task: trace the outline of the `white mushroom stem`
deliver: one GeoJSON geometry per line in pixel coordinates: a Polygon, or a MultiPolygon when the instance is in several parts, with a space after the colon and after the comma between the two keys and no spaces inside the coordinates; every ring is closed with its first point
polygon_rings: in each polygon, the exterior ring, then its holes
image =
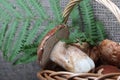
{"type": "Polygon", "coordinates": [[[52,61],[58,64],[64,68],[65,69],[69,71],[77,73],[88,72],[95,67],[95,65],[92,59],[88,57],[85,53],[75,46],[70,45],[66,45],[66,43],[64,42],[59,41],[54,47],[51,53],[50,58],[52,61]]]}

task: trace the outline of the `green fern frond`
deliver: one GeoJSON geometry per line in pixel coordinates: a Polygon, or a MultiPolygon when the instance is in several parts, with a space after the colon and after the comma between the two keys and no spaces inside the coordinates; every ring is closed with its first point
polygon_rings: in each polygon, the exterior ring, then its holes
{"type": "MultiPolygon", "coordinates": [[[[27,51],[32,52],[32,49],[37,48],[39,44],[38,42],[35,42],[32,44],[25,45],[21,47],[21,52],[27,52],[27,51]],[[29,51],[29,50],[30,50],[31,51],[29,51]]],[[[33,51],[34,51],[34,50],[33,49],[33,51]]]]}
{"type": "Polygon", "coordinates": [[[84,0],[80,2],[80,5],[76,6],[75,7],[70,16],[71,16],[72,21],[72,25],[73,25],[71,29],[73,29],[71,30],[75,32],[71,32],[69,40],[67,40],[67,42],[72,43],[77,42],[81,42],[79,43],[84,42],[85,42],[85,41],[93,45],[95,44],[94,41],[95,40],[96,40],[96,34],[97,36],[96,32],[97,30],[95,25],[95,21],[91,5],[90,6],[90,1],[88,0],[84,0]],[[94,38],[95,35],[95,39],[94,38]]]}
{"type": "Polygon", "coordinates": [[[92,45],[95,45],[95,41],[97,40],[97,29],[95,23],[94,15],[93,10],[90,4],[90,0],[83,0],[80,4],[80,9],[82,14],[83,20],[84,26],[85,24],[85,29],[84,30],[86,35],[89,39],[86,40],[92,45]]]}
{"type": "Polygon", "coordinates": [[[12,43],[14,35],[15,37],[16,29],[18,28],[16,28],[18,24],[18,21],[16,20],[15,19],[11,25],[12,26],[8,28],[5,35],[4,40],[2,46],[3,44],[2,51],[4,52],[3,55],[5,57],[7,57],[8,52],[9,54],[9,49],[10,49],[13,43],[12,43]]]}
{"type": "Polygon", "coordinates": [[[62,22],[62,17],[60,5],[60,0],[49,0],[51,8],[54,14],[55,18],[58,22],[62,22]]]}
{"type": "Polygon", "coordinates": [[[0,22],[4,23],[10,20],[11,18],[11,16],[4,11],[4,10],[0,8],[0,22]]]}
{"type": "Polygon", "coordinates": [[[46,12],[42,5],[40,3],[39,4],[37,0],[30,0],[31,4],[33,4],[33,6],[36,10],[38,14],[39,12],[39,16],[43,19],[48,19],[49,17],[46,13],[46,12]]]}
{"type": "Polygon", "coordinates": [[[7,14],[7,12],[11,13],[9,14],[15,16],[19,18],[21,17],[19,13],[14,9],[12,4],[7,0],[0,0],[0,4],[3,5],[0,7],[6,9],[4,10],[7,14]]]}
{"type": "Polygon", "coordinates": [[[24,63],[29,62],[36,59],[36,52],[37,46],[36,47],[22,48],[27,45],[32,44],[32,47],[37,41],[37,45],[38,44],[41,39],[46,35],[46,33],[62,21],[61,12],[60,6],[58,6],[59,2],[58,0],[51,1],[52,5],[53,4],[51,9],[52,9],[55,15],[55,21],[51,20],[47,13],[46,13],[44,8],[41,4],[41,3],[36,0],[31,0],[27,1],[23,0],[16,0],[15,3],[15,7],[14,4],[9,0],[0,0],[0,20],[2,24],[2,27],[0,27],[0,45],[2,49],[4,57],[6,57],[7,60],[10,61],[14,62],[14,64],[20,63],[24,63]],[[38,37],[39,29],[40,31],[42,25],[44,22],[45,21],[46,21],[48,26],[43,30],[39,36],[38,37]],[[28,29],[32,26],[31,25],[33,26],[32,29],[28,29]],[[32,10],[31,8],[32,7],[36,10],[32,10]],[[22,55],[21,57],[18,55],[22,55]],[[17,5],[17,10],[16,8],[17,5]],[[15,62],[13,61],[16,60],[15,62]],[[23,14],[22,12],[23,10],[23,14]],[[33,24],[32,22],[33,20],[33,24]],[[58,12],[55,12],[56,11],[58,12]]]}
{"type": "Polygon", "coordinates": [[[36,36],[39,31],[41,25],[43,21],[42,19],[41,21],[41,17],[40,19],[36,20],[34,25],[32,26],[34,26],[29,32],[29,34],[27,38],[25,44],[24,42],[25,45],[32,44],[32,41],[33,43],[36,36]]]}
{"type": "Polygon", "coordinates": [[[24,0],[17,0],[17,3],[21,6],[22,10],[23,8],[28,17],[31,17],[33,15],[31,11],[29,9],[27,5],[26,5],[24,0]]]}
{"type": "Polygon", "coordinates": [[[1,28],[0,29],[0,49],[2,49],[2,45],[4,40],[3,39],[6,33],[6,29],[8,28],[8,22],[10,21],[7,21],[3,23],[1,28]]]}
{"type": "Polygon", "coordinates": [[[39,42],[37,41],[41,42],[42,38],[52,29],[56,26],[56,23],[54,22],[50,23],[49,23],[47,27],[40,33],[43,35],[39,35],[35,41],[33,42],[39,42]]]}
{"type": "Polygon", "coordinates": [[[82,32],[78,29],[75,29],[74,31],[70,33],[69,39],[65,40],[64,40],[67,44],[74,43],[80,43],[81,44],[83,42],[87,41],[87,38],[84,32],[82,32]]]}
{"type": "Polygon", "coordinates": [[[19,58],[13,62],[13,65],[22,64],[24,64],[25,62],[25,64],[36,60],[37,58],[37,57],[36,53],[31,53],[31,55],[26,56],[25,54],[23,57],[19,58]],[[36,55],[33,55],[34,54],[36,55]]]}
{"type": "Polygon", "coordinates": [[[81,22],[80,21],[80,17],[79,12],[77,4],[72,11],[70,15],[72,21],[72,25],[73,29],[75,26],[78,27],[79,27],[79,26],[81,22]]]}
{"type": "Polygon", "coordinates": [[[75,7],[74,10],[73,9],[71,16],[70,14],[72,21],[72,25],[73,25],[70,30],[71,30],[70,36],[68,40],[65,40],[67,44],[68,43],[73,43],[77,42],[81,43],[83,42],[87,42],[91,45],[93,46],[98,44],[98,43],[104,39],[105,39],[105,32],[103,26],[104,25],[99,24],[101,23],[97,21],[97,23],[94,17],[94,13],[92,7],[90,3],[90,0],[83,0],[78,6],[78,8],[75,7]],[[80,26],[78,25],[79,23],[78,19],[79,21],[80,19],[80,26]],[[79,20],[78,18],[79,15],[79,20]]]}
{"type": "Polygon", "coordinates": [[[37,55],[36,54],[38,53],[36,53],[38,45],[38,43],[36,43],[32,44],[26,45],[22,47],[20,53],[22,53],[22,55],[21,56],[17,55],[19,56],[13,63],[14,65],[24,63],[28,63],[37,59],[37,55]]]}
{"type": "Polygon", "coordinates": [[[20,28],[22,28],[19,33],[17,38],[14,43],[13,47],[11,48],[12,52],[9,57],[9,61],[13,61],[16,56],[19,52],[22,46],[23,45],[27,35],[29,34],[26,35],[27,30],[29,26],[29,20],[25,20],[25,21],[24,25],[20,28]]]}
{"type": "Polygon", "coordinates": [[[99,45],[99,41],[100,42],[106,38],[106,35],[105,30],[103,24],[99,21],[97,21],[96,24],[98,36],[97,42],[99,45]]]}

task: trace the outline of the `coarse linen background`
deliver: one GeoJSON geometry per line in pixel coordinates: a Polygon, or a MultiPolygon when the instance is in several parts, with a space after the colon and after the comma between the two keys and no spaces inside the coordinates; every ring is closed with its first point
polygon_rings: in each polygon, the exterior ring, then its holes
{"type": "MultiPolygon", "coordinates": [[[[37,60],[28,64],[23,64],[15,66],[14,66],[10,63],[5,61],[2,56],[2,52],[0,52],[0,80],[38,80],[36,75],[37,73],[40,69],[39,64],[38,66],[37,60]]],[[[106,32],[108,36],[108,38],[113,40],[116,41],[120,42],[120,25],[112,13],[102,5],[98,3],[93,0],[91,0],[91,4],[92,4],[94,9],[95,17],[104,23],[106,32]]],[[[48,0],[41,0],[42,3],[49,13],[50,13],[52,19],[52,15],[53,15],[51,11],[50,10],[48,0]]],[[[68,0],[60,0],[62,9],[64,9],[64,8],[68,2],[68,0]]],[[[120,0],[112,0],[116,5],[120,8],[120,0]]],[[[9,0],[14,3],[15,0],[9,0]]]]}

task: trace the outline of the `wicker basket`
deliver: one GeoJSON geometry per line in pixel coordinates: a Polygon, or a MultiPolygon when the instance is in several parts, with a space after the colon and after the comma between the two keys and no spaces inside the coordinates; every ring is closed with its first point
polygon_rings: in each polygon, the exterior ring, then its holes
{"type": "MultiPolygon", "coordinates": [[[[43,67],[41,71],[37,73],[38,78],[41,80],[120,80],[120,73],[111,73],[103,75],[102,74],[88,73],[73,73],[65,71],[62,70],[65,70],[59,67],[55,63],[48,60],[47,59],[48,63],[46,63],[47,65],[43,67]]],[[[102,4],[108,8],[115,16],[117,19],[119,23],[120,21],[120,11],[118,7],[112,2],[109,0],[95,0],[99,3],[102,4]]],[[[68,19],[69,15],[76,4],[80,2],[82,0],[70,0],[70,1],[64,10],[63,14],[64,20],[65,25],[68,19]]],[[[44,43],[48,38],[46,37],[40,45],[38,49],[39,54],[40,53],[39,50],[43,51],[43,47],[41,47],[41,45],[43,46],[44,44],[44,43]]],[[[39,58],[39,62],[43,56],[43,54],[40,54],[38,56],[39,58]]],[[[54,31],[61,28],[61,26],[57,26],[59,27],[52,30],[53,31],[54,31]]],[[[48,34],[53,32],[51,32],[50,32],[46,35],[51,36],[51,35],[48,34]]],[[[54,37],[53,40],[57,42],[59,40],[54,40],[54,37]]],[[[51,46],[49,47],[53,47],[55,43],[51,46]]],[[[48,45],[49,45],[49,43],[45,44],[48,45]]],[[[51,34],[53,35],[55,33],[51,34]]],[[[49,50],[50,51],[52,48],[49,50]]],[[[41,66],[43,66],[42,64],[41,66]]],[[[49,58],[49,55],[48,56],[49,58]]]]}

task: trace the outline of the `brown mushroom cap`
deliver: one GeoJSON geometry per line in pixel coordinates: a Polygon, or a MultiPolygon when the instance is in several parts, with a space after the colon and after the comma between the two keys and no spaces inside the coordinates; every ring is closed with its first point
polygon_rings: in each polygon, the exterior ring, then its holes
{"type": "Polygon", "coordinates": [[[37,51],[38,58],[38,62],[39,61],[41,66],[44,67],[50,59],[50,54],[54,46],[59,40],[63,39],[67,39],[69,35],[69,31],[67,26],[65,25],[60,25],[56,27],[49,31],[43,39],[40,44],[37,51]]]}
{"type": "Polygon", "coordinates": [[[120,67],[120,44],[111,40],[106,39],[104,40],[100,43],[99,47],[101,54],[101,59],[103,63],[112,65],[120,67]]]}
{"type": "Polygon", "coordinates": [[[95,72],[99,73],[97,74],[102,74],[115,73],[120,73],[120,69],[115,66],[109,65],[102,65],[98,67],[95,69],[95,72]]]}

